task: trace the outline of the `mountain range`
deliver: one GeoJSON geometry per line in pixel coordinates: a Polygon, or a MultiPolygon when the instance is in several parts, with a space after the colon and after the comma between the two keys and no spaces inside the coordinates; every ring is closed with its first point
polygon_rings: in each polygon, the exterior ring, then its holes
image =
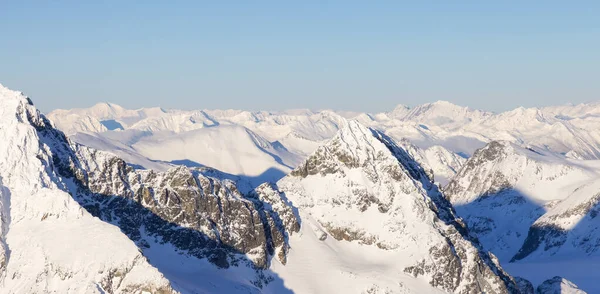
{"type": "Polygon", "coordinates": [[[592,104],[515,110],[497,114],[439,102],[412,107],[400,106],[389,112],[378,114],[304,110],[250,112],[235,110],[167,110],[160,108],[130,110],[105,102],[86,109],[56,110],[44,116],[24,94],[0,86],[0,155],[0,242],[0,288],[2,293],[463,293],[600,293],[596,270],[600,255],[599,217],[600,207],[600,104],[592,104]]]}

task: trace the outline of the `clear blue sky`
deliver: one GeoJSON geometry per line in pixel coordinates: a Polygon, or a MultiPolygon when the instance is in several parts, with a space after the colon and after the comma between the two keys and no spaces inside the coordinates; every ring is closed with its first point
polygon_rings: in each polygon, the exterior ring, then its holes
{"type": "Polygon", "coordinates": [[[101,101],[115,102],[126,107],[159,106],[170,108],[227,108],[275,110],[289,108],[326,108],[374,112],[388,110],[399,104],[414,105],[439,99],[496,112],[520,106],[535,106],[600,100],[600,1],[69,1],[0,1],[0,84],[26,92],[42,110],[89,106],[101,101]]]}

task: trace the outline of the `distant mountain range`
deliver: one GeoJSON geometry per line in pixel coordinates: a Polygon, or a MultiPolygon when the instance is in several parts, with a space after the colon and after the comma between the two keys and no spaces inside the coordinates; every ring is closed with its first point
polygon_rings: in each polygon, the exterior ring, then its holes
{"type": "Polygon", "coordinates": [[[575,158],[596,159],[600,158],[600,132],[597,127],[600,120],[600,103],[538,108],[521,108],[497,114],[458,106],[443,100],[411,108],[401,105],[389,112],[373,114],[366,113],[298,110],[271,112],[264,111],[252,112],[237,110],[206,110],[190,111],[147,108],[136,110],[128,110],[114,104],[101,103],[87,109],[55,110],[47,115],[58,127],[70,135],[79,132],[104,132],[110,130],[131,130],[154,133],[164,132],[180,133],[203,128],[227,125],[238,125],[249,129],[271,142],[276,141],[295,148],[296,153],[310,154],[320,142],[331,138],[337,131],[339,122],[342,118],[356,120],[367,126],[384,131],[394,138],[408,138],[420,147],[442,145],[454,152],[462,152],[469,156],[476,149],[493,140],[504,140],[519,144],[527,144],[575,158]],[[303,139],[309,142],[298,142],[303,139]]]}
{"type": "Polygon", "coordinates": [[[478,293],[599,293],[597,266],[600,261],[600,159],[600,104],[523,109],[496,114],[458,106],[442,101],[410,108],[401,105],[389,112],[375,114],[301,110],[274,112],[251,112],[235,110],[168,110],[157,108],[130,110],[106,102],[87,109],[57,110],[43,116],[24,94],[0,87],[0,198],[0,293],[478,293]]]}

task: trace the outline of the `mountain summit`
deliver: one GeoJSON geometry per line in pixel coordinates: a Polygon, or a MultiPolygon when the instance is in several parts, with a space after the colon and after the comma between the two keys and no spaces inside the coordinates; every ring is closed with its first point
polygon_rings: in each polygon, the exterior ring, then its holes
{"type": "Polygon", "coordinates": [[[333,246],[347,246],[342,243],[350,243],[370,251],[377,251],[394,260],[394,264],[386,264],[391,272],[413,276],[445,291],[460,293],[512,293],[518,291],[515,281],[500,268],[493,257],[481,251],[477,242],[469,236],[468,231],[455,216],[451,207],[419,164],[403,149],[387,136],[353,121],[341,123],[339,134],[326,144],[320,147],[287,177],[278,182],[279,188],[293,205],[299,209],[304,224],[309,223],[322,240],[329,240],[326,236],[331,236],[335,241],[333,246]]]}
{"type": "Polygon", "coordinates": [[[247,198],[241,194],[233,182],[205,175],[199,170],[175,167],[163,173],[148,170],[136,171],[116,156],[72,143],[35,109],[31,101],[20,93],[0,88],[0,133],[5,139],[0,148],[4,155],[0,159],[0,213],[2,224],[0,255],[2,259],[2,292],[44,293],[48,292],[115,293],[169,293],[177,291],[192,293],[218,285],[225,291],[242,286],[257,290],[275,279],[267,270],[272,256],[279,251],[277,258],[284,264],[288,245],[285,239],[275,239],[275,235],[292,234],[294,218],[283,224],[278,212],[285,213],[291,208],[281,205],[274,209],[272,204],[256,198],[247,198]],[[211,281],[194,278],[199,275],[213,275],[218,268],[235,267],[246,268],[246,274],[233,276],[237,279],[211,281]]]}
{"type": "MultiPolygon", "coordinates": [[[[533,293],[531,282],[508,274],[499,263],[513,257],[509,266],[548,260],[548,256],[567,256],[576,252],[582,269],[591,269],[597,259],[598,180],[594,163],[569,159],[548,149],[494,140],[467,160],[441,146],[418,147],[405,139],[396,141],[378,129],[370,128],[332,112],[282,114],[277,117],[265,112],[251,114],[253,121],[242,127],[232,121],[246,119],[244,113],[178,113],[190,130],[172,131],[168,136],[192,135],[205,128],[216,139],[225,115],[229,120],[225,127],[240,130],[256,147],[282,165],[287,143],[305,151],[317,145],[309,156],[278,182],[243,188],[240,177],[205,167],[190,168],[157,161],[162,171],[146,170],[112,154],[72,142],[35,108],[25,95],[0,87],[0,194],[0,292],[15,293],[77,292],[94,293],[288,293],[292,291],[303,293],[533,293]],[[451,179],[443,194],[434,178],[437,174],[451,179]],[[273,141],[253,130],[272,130],[268,137],[286,136],[288,142],[273,141]],[[515,236],[523,246],[496,248],[515,236]],[[485,250],[490,247],[501,254],[499,259],[485,250]],[[521,223],[517,230],[512,230],[510,219],[521,223]],[[468,224],[456,214],[453,202],[468,224]],[[488,216],[476,214],[487,210],[488,216]]],[[[566,279],[537,276],[520,271],[543,289],[578,288],[566,279]]],[[[130,117],[137,124],[170,122],[170,112],[146,121],[143,110],[130,117]]],[[[139,141],[137,130],[106,132],[139,141]]],[[[425,114],[439,107],[457,109],[440,102],[422,109],[425,114]]],[[[372,116],[367,122],[375,124],[381,118],[392,124],[398,121],[372,116]]],[[[426,125],[407,125],[433,135],[426,125]]],[[[118,118],[124,128],[130,125],[122,118],[118,118]]]]}
{"type": "Polygon", "coordinates": [[[56,166],[51,144],[56,143],[47,141],[45,128],[51,128],[50,124],[34,107],[31,100],[19,93],[0,86],[0,133],[4,141],[0,145],[0,211],[2,226],[0,253],[2,260],[0,269],[2,293],[43,293],[54,292],[105,293],[132,293],[141,290],[158,293],[173,293],[170,283],[156,268],[152,267],[135,245],[115,227],[94,217],[73,199],[56,166]]]}

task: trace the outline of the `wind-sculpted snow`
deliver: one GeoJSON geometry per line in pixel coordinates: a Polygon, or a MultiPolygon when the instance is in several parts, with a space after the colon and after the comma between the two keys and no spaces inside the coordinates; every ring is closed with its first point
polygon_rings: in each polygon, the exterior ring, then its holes
{"type": "Polygon", "coordinates": [[[391,139],[383,134],[352,121],[345,122],[340,131],[329,143],[320,147],[301,165],[287,177],[278,182],[278,186],[299,210],[310,215],[327,234],[339,241],[356,242],[365,246],[376,246],[379,250],[397,253],[397,267],[403,268],[402,272],[426,281],[433,286],[450,292],[461,293],[515,293],[519,291],[514,280],[502,270],[494,257],[480,251],[479,244],[469,236],[467,230],[455,217],[451,207],[419,164],[391,139]]]}

